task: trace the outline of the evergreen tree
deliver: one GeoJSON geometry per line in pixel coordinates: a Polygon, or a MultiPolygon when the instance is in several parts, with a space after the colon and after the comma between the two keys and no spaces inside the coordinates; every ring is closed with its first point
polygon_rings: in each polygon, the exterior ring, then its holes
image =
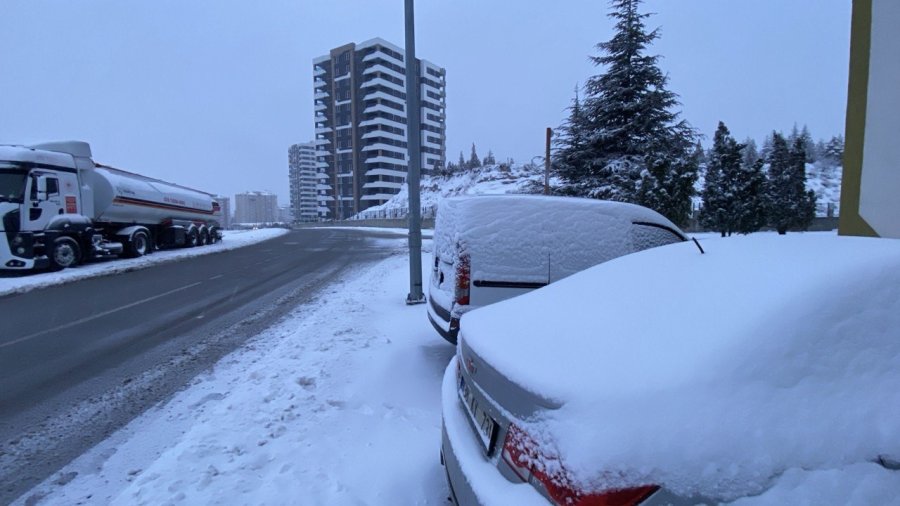
{"type": "Polygon", "coordinates": [[[494,156],[492,152],[493,151],[489,149],[488,153],[485,157],[483,161],[484,166],[485,165],[496,165],[496,161],[494,156]]]}
{"type": "Polygon", "coordinates": [[[736,188],[736,205],[733,229],[735,233],[748,234],[760,230],[766,223],[766,211],[764,195],[765,175],[763,170],[765,161],[758,157],[754,162],[748,164],[742,163],[738,174],[736,188]]]}
{"type": "Polygon", "coordinates": [[[834,136],[824,145],[823,157],[836,165],[843,165],[844,144],[844,140],[842,136],[834,136]]]}
{"type": "Polygon", "coordinates": [[[471,148],[471,152],[470,157],[468,162],[468,166],[470,169],[477,168],[483,166],[477,154],[475,144],[473,143],[471,148]]]}
{"type": "Polygon", "coordinates": [[[742,166],[749,167],[753,166],[761,157],[761,156],[757,148],[756,142],[751,138],[749,137],[744,140],[744,148],[742,154],[742,166]]]}
{"type": "Polygon", "coordinates": [[[659,57],[645,55],[648,46],[659,36],[659,29],[647,31],[643,20],[650,15],[637,12],[642,0],[613,0],[610,16],[615,22],[615,33],[611,40],[596,45],[601,55],[591,58],[594,64],[605,69],[605,73],[591,77],[587,82],[583,101],[576,95],[567,120],[560,129],[554,165],[561,180],[563,193],[588,196],[595,198],[639,203],[656,209],[677,223],[684,224],[690,213],[693,184],[697,177],[699,159],[693,153],[696,132],[673,111],[679,105],[676,94],[666,89],[667,77],[657,66],[659,57]]]}
{"type": "Polygon", "coordinates": [[[701,215],[701,224],[706,228],[720,232],[723,237],[737,231],[739,214],[741,182],[740,178],[742,154],[744,146],[736,142],[725,125],[720,121],[714,136],[714,143],[708,159],[706,177],[702,193],[703,203],[703,211],[701,215]]]}
{"type": "Polygon", "coordinates": [[[815,193],[805,189],[806,177],[805,173],[806,155],[799,137],[795,138],[793,145],[789,148],[787,142],[781,134],[773,133],[772,151],[768,159],[769,167],[765,193],[767,212],[769,224],[780,234],[785,234],[788,229],[795,228],[806,229],[814,216],[815,210],[815,193]]]}
{"type": "Polygon", "coordinates": [[[460,170],[465,170],[469,168],[467,164],[462,151],[460,151],[459,159],[458,164],[460,170]]]}
{"type": "Polygon", "coordinates": [[[554,138],[555,150],[552,162],[555,171],[563,180],[577,181],[586,175],[584,171],[584,157],[586,153],[587,142],[585,137],[588,132],[580,101],[578,87],[575,87],[575,96],[569,109],[569,118],[556,130],[554,138]]]}

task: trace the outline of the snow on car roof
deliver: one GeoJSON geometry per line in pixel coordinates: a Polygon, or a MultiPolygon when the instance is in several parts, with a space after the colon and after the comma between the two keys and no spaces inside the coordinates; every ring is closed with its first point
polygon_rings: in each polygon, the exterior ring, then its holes
{"type": "Polygon", "coordinates": [[[780,236],[769,234],[708,241],[703,255],[693,243],[674,244],[618,258],[536,291],[465,315],[462,336],[468,346],[504,375],[525,389],[563,405],[559,410],[546,412],[529,427],[567,459],[565,465],[576,481],[597,487],[652,481],[685,493],[701,492],[725,498],[762,490],[773,476],[791,468],[818,469],[869,461],[881,454],[900,455],[900,259],[900,241],[815,234],[780,236]]]}

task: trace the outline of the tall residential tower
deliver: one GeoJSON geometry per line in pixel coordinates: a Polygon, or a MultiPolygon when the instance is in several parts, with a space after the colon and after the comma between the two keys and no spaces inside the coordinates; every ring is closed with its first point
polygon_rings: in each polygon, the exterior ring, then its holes
{"type": "Polygon", "coordinates": [[[324,172],[317,171],[315,143],[310,142],[291,145],[288,151],[290,194],[290,205],[294,221],[307,222],[317,221],[327,215],[326,200],[330,197],[320,196],[319,177],[326,178],[324,172]]]}
{"type": "MultiPolygon", "coordinates": [[[[319,188],[327,188],[334,199],[328,202],[331,219],[345,219],[372,206],[382,204],[400,191],[406,180],[408,153],[407,149],[405,69],[404,50],[378,37],[359,44],[348,44],[331,50],[329,54],[313,59],[317,166],[329,177],[319,188]]],[[[424,173],[445,165],[445,69],[418,58],[421,129],[421,166],[424,173]]]]}

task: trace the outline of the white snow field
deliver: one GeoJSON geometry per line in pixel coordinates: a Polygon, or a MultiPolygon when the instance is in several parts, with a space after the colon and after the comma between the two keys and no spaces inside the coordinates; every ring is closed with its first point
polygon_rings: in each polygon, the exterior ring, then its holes
{"type": "Polygon", "coordinates": [[[289,230],[278,228],[265,229],[224,231],[222,241],[213,245],[191,248],[156,251],[144,257],[128,259],[112,259],[93,262],[56,272],[41,272],[11,277],[0,277],[0,296],[29,291],[37,288],[61,284],[82,279],[141,269],[151,265],[172,261],[188,257],[203,255],[230,250],[271,239],[286,234],[289,230]]]}
{"type": "MultiPolygon", "coordinates": [[[[403,238],[394,242],[396,254],[377,264],[350,272],[310,302],[228,357],[169,401],[152,409],[20,498],[16,504],[303,504],[370,505],[446,504],[449,492],[439,460],[442,375],[455,351],[428,324],[424,305],[408,306],[404,303],[408,289],[408,259],[403,238]]],[[[848,462],[820,469],[787,468],[763,494],[738,500],[741,506],[797,504],[822,505],[900,504],[900,473],[873,464],[848,462]]],[[[431,241],[424,241],[423,272],[427,280],[431,241]]],[[[710,234],[700,240],[709,246],[736,238],[721,239],[710,234]]],[[[775,234],[755,234],[740,241],[773,240],[775,234]]],[[[777,412],[755,418],[778,421],[777,412]]],[[[851,429],[846,438],[868,437],[851,429]]],[[[505,504],[509,496],[499,495],[495,504],[505,504]]],[[[821,442],[822,447],[842,444],[834,440],[821,442]]],[[[819,431],[824,421],[809,430],[819,431]]]]}

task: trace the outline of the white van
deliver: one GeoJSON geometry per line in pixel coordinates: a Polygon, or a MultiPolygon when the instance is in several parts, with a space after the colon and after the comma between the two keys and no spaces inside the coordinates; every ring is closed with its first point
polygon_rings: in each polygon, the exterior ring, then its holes
{"type": "Polygon", "coordinates": [[[529,195],[492,195],[449,198],[440,203],[436,217],[432,271],[428,297],[428,316],[436,330],[451,343],[456,343],[462,314],[476,308],[516,296],[546,285],[592,266],[620,256],[654,247],[688,240],[683,232],[659,213],[637,205],[591,199],[529,195]]]}

